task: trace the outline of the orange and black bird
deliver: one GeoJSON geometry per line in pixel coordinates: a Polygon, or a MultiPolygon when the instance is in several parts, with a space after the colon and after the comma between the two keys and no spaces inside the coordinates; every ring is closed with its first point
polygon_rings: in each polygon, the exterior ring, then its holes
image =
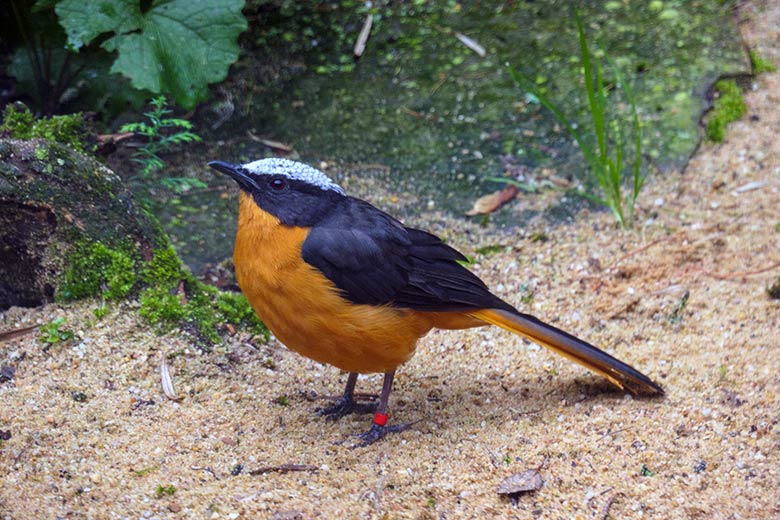
{"type": "Polygon", "coordinates": [[[396,369],[413,356],[418,340],[433,328],[461,329],[494,324],[559,353],[601,375],[620,388],[636,394],[662,395],[663,389],[642,373],[582,340],[518,310],[490,292],[485,284],[460,263],[467,258],[431,233],[409,227],[365,201],[346,195],[343,189],[320,170],[288,159],[268,158],[240,165],[219,161],[209,162],[209,166],[233,178],[240,187],[240,205],[234,253],[235,272],[240,287],[259,317],[285,346],[318,362],[330,364],[350,373],[343,396],[334,405],[320,411],[335,418],[364,408],[353,400],[358,373],[384,373],[384,383],[371,428],[361,436],[364,446],[381,438],[387,432],[404,428],[387,426],[387,406],[396,369]]]}

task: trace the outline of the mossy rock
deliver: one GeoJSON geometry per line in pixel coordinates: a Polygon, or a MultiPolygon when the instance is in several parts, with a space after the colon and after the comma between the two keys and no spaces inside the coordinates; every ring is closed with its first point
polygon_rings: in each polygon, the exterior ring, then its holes
{"type": "MultiPolygon", "coordinates": [[[[65,276],[75,253],[83,259],[88,243],[91,248],[102,247],[101,253],[126,270],[135,259],[149,261],[154,255],[154,251],[168,245],[168,239],[156,219],[135,204],[132,195],[118,176],[94,159],[77,152],[66,146],[41,139],[21,140],[0,138],[0,310],[13,306],[34,306],[60,299],[92,296],[95,292],[81,288],[69,295],[65,289],[72,291],[79,286],[77,278],[65,276]]],[[[121,288],[122,279],[110,284],[117,295],[127,295],[121,288]]],[[[92,266],[82,261],[82,270],[89,270],[92,266]]]]}
{"type": "Polygon", "coordinates": [[[201,342],[209,345],[220,342],[220,330],[230,330],[227,324],[242,326],[254,334],[268,336],[268,331],[258,319],[243,295],[222,292],[199,281],[182,263],[156,218],[134,202],[132,195],[117,175],[92,158],[75,151],[65,145],[41,139],[0,139],[0,311],[13,306],[35,306],[57,300],[66,301],[97,296],[108,301],[137,296],[140,301],[139,314],[162,329],[180,326],[201,342]]]}
{"type": "Polygon", "coordinates": [[[718,96],[713,103],[713,109],[709,115],[706,127],[706,134],[708,139],[714,142],[722,142],[725,137],[726,129],[730,123],[738,120],[746,113],[747,109],[740,87],[734,79],[724,79],[718,81],[714,86],[714,90],[718,96]]]}

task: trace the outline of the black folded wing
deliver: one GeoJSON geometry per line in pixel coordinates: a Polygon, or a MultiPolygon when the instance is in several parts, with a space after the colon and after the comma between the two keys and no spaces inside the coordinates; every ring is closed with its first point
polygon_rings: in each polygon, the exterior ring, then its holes
{"type": "Polygon", "coordinates": [[[463,255],[430,233],[404,226],[392,217],[359,199],[347,198],[344,203],[312,228],[302,247],[303,260],[317,268],[340,289],[344,297],[357,304],[387,305],[424,311],[458,311],[488,308],[514,309],[491,293],[482,281],[458,262],[466,259],[463,255]]]}

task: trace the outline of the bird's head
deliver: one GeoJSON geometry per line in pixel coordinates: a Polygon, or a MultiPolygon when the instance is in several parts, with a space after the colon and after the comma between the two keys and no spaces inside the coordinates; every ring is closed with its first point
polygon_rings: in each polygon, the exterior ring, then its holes
{"type": "Polygon", "coordinates": [[[302,163],[286,159],[274,158],[267,158],[240,165],[219,161],[213,161],[208,163],[212,168],[233,178],[245,194],[251,197],[260,208],[276,217],[285,225],[310,227],[332,208],[345,198],[345,191],[324,173],[317,169],[302,163]]]}

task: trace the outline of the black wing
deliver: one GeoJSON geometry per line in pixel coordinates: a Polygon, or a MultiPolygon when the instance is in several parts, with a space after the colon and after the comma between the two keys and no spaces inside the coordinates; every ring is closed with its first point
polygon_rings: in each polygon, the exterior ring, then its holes
{"type": "Polygon", "coordinates": [[[375,305],[388,304],[398,307],[426,311],[456,311],[483,308],[514,309],[491,293],[482,281],[457,262],[467,260],[463,255],[430,233],[404,226],[392,217],[359,199],[347,198],[344,204],[312,228],[302,247],[303,260],[317,268],[341,290],[344,296],[354,303],[375,305]]]}

